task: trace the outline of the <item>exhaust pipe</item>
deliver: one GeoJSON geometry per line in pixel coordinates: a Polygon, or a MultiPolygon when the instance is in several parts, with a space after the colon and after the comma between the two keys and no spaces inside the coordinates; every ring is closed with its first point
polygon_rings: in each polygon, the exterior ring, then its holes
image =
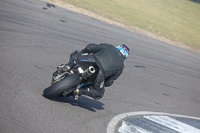
{"type": "Polygon", "coordinates": [[[93,66],[89,66],[88,69],[85,70],[82,74],[83,79],[86,80],[87,79],[96,72],[95,68],[93,66]]]}

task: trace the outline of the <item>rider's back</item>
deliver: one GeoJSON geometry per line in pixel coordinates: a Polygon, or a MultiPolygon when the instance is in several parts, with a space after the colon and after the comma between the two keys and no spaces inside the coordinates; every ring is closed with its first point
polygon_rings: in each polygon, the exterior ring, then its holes
{"type": "Polygon", "coordinates": [[[105,78],[109,77],[119,72],[119,71],[123,71],[124,65],[124,60],[122,55],[119,50],[115,49],[117,48],[112,45],[108,44],[100,44],[98,47],[98,52],[94,53],[94,55],[101,65],[105,73],[105,78]]]}

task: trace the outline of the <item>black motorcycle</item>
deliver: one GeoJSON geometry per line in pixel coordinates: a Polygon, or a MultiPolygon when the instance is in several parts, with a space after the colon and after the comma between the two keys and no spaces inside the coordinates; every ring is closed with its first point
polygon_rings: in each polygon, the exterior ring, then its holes
{"type": "Polygon", "coordinates": [[[95,77],[97,74],[99,70],[99,69],[96,63],[86,60],[80,60],[77,65],[74,66],[70,71],[62,72],[61,72],[58,70],[53,73],[51,85],[43,91],[43,96],[49,99],[52,99],[60,96],[63,97],[73,96],[75,100],[77,100],[79,96],[77,96],[79,95],[74,93],[77,89],[84,88],[88,86],[90,86],[94,83],[95,77]]]}

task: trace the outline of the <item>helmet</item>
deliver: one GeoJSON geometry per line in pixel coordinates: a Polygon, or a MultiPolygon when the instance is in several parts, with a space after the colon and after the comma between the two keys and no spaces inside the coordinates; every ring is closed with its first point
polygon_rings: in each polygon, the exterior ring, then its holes
{"type": "Polygon", "coordinates": [[[120,45],[119,44],[116,48],[120,51],[123,56],[124,60],[127,59],[127,58],[129,54],[130,49],[124,44],[120,45]]]}

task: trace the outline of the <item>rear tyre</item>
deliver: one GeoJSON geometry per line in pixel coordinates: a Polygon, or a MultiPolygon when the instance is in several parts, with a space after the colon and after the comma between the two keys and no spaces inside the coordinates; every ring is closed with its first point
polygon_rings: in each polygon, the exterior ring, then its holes
{"type": "Polygon", "coordinates": [[[71,75],[70,75],[61,80],[62,81],[57,82],[54,84],[50,86],[43,91],[43,96],[49,99],[52,99],[59,96],[59,95],[63,94],[64,91],[80,83],[80,80],[78,75],[77,74],[73,74],[71,75]]]}

